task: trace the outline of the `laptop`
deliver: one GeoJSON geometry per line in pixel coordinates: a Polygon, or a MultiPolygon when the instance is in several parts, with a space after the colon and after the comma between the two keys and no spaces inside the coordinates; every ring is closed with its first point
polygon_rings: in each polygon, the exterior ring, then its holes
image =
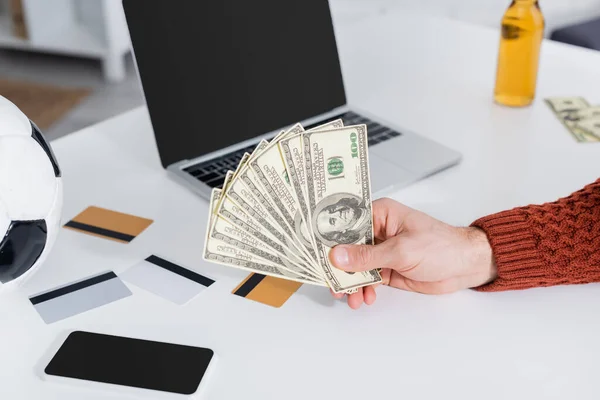
{"type": "Polygon", "coordinates": [[[221,188],[228,170],[234,170],[245,152],[250,153],[262,139],[271,139],[278,133],[299,121],[306,130],[341,117],[345,125],[366,124],[368,128],[369,156],[373,198],[379,197],[458,163],[461,158],[460,153],[413,132],[408,131],[348,104],[337,47],[332,17],[328,0],[283,1],[279,0],[225,0],[209,1],[187,0],[122,0],[132,44],[134,59],[149,112],[162,165],[178,181],[204,198],[209,199],[212,188],[221,188]]]}

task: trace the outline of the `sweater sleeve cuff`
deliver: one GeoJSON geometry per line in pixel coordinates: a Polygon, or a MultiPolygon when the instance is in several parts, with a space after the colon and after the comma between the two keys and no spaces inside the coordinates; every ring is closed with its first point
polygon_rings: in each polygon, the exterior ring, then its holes
{"type": "Polygon", "coordinates": [[[547,273],[545,265],[538,252],[536,239],[531,230],[525,213],[518,209],[514,209],[487,216],[474,221],[471,226],[481,229],[485,232],[490,243],[497,268],[497,277],[494,281],[474,289],[488,292],[496,291],[515,290],[541,286],[546,286],[547,273]]]}

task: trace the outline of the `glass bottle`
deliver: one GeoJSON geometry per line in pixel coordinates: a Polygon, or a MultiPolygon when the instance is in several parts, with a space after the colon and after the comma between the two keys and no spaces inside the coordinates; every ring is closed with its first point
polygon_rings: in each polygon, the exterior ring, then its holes
{"type": "Polygon", "coordinates": [[[494,96],[496,102],[505,106],[522,107],[531,104],[535,96],[539,63],[540,50],[544,33],[545,21],[537,0],[513,0],[502,19],[495,91],[494,96]]]}

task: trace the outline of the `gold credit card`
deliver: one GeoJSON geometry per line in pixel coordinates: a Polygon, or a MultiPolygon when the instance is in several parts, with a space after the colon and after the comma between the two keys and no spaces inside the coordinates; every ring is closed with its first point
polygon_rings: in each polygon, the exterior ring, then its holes
{"type": "Polygon", "coordinates": [[[102,208],[94,206],[90,206],[64,225],[64,227],[84,233],[95,236],[124,243],[128,243],[144,231],[147,227],[153,223],[153,220],[102,208]]]}
{"type": "Polygon", "coordinates": [[[234,289],[232,293],[239,296],[277,308],[281,307],[302,285],[301,283],[254,273],[248,276],[239,286],[234,289]]]}

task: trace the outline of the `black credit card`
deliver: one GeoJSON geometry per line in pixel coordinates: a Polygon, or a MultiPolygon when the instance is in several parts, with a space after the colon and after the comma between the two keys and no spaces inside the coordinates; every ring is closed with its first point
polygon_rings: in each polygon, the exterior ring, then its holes
{"type": "Polygon", "coordinates": [[[68,336],[46,367],[44,371],[47,375],[160,391],[188,395],[196,392],[214,356],[212,349],[117,336],[81,331],[74,331],[68,336]]]}

